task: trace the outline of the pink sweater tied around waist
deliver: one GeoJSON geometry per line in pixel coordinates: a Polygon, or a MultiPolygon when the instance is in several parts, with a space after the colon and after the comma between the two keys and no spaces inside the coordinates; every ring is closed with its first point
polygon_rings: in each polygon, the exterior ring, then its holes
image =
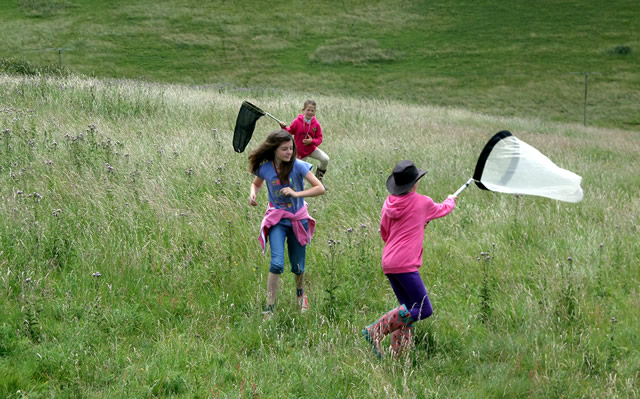
{"type": "Polygon", "coordinates": [[[264,254],[266,244],[268,240],[268,236],[269,228],[279,223],[281,219],[286,218],[291,220],[293,231],[296,238],[300,245],[305,245],[310,242],[313,236],[316,222],[308,213],[308,208],[306,202],[302,208],[301,208],[294,214],[284,209],[278,209],[271,206],[268,206],[261,224],[258,239],[262,248],[262,253],[264,254]],[[308,232],[304,227],[302,223],[304,219],[308,220],[308,232]]]}

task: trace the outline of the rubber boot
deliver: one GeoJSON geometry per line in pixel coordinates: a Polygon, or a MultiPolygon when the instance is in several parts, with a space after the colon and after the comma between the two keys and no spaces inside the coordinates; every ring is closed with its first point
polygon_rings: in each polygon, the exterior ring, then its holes
{"type": "Polygon", "coordinates": [[[326,172],[326,169],[323,169],[317,168],[316,173],[315,175],[321,183],[326,172]]]}
{"type": "Polygon", "coordinates": [[[371,345],[373,351],[378,357],[382,357],[383,353],[381,349],[380,343],[385,336],[397,330],[410,325],[413,321],[410,314],[405,305],[402,305],[390,311],[381,317],[374,323],[362,330],[362,334],[371,345]]]}
{"type": "Polygon", "coordinates": [[[393,357],[396,358],[401,356],[406,353],[413,343],[414,327],[410,325],[403,328],[396,330],[391,333],[391,345],[390,350],[393,357]]]}

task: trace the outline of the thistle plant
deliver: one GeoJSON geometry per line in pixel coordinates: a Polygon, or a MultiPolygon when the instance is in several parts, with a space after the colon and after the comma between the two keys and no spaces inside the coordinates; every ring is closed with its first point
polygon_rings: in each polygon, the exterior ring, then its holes
{"type": "Polygon", "coordinates": [[[490,275],[490,271],[489,264],[492,259],[489,252],[481,252],[480,256],[476,259],[482,263],[483,270],[482,271],[482,280],[479,293],[480,301],[480,320],[488,326],[491,324],[489,322],[492,311],[492,279],[490,275]]]}
{"type": "Polygon", "coordinates": [[[23,321],[24,333],[31,342],[35,344],[41,342],[41,327],[39,319],[36,296],[35,295],[36,283],[30,278],[26,278],[23,285],[23,294],[25,301],[25,306],[23,307],[24,317],[23,321]]]}
{"type": "Polygon", "coordinates": [[[336,310],[337,300],[336,292],[339,286],[338,281],[336,260],[338,249],[340,242],[329,238],[328,243],[329,251],[327,255],[327,271],[328,283],[325,289],[327,295],[327,299],[325,302],[325,308],[330,320],[335,320],[337,314],[336,310]]]}
{"type": "Polygon", "coordinates": [[[556,313],[558,321],[565,321],[569,324],[573,324],[577,320],[578,312],[578,301],[576,297],[576,294],[571,275],[573,271],[573,258],[569,256],[567,259],[566,263],[560,263],[561,277],[561,289],[558,309],[557,309],[556,313]]]}
{"type": "Polygon", "coordinates": [[[603,284],[603,272],[604,274],[603,267],[603,252],[604,242],[599,244],[598,254],[597,275],[597,280],[596,282],[598,295],[602,297],[606,295],[606,293],[603,284]]]}
{"type": "Polygon", "coordinates": [[[615,343],[615,328],[617,321],[616,317],[612,317],[611,322],[609,335],[608,350],[608,355],[606,365],[608,370],[613,371],[614,369],[614,365],[617,359],[617,347],[615,343]]]}

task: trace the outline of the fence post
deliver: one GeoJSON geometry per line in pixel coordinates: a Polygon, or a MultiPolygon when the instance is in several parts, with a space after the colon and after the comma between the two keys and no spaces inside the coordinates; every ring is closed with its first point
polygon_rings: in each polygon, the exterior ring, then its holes
{"type": "Polygon", "coordinates": [[[588,76],[591,74],[601,74],[597,72],[573,72],[573,74],[584,74],[585,76],[585,85],[584,96],[583,117],[583,121],[585,128],[587,125],[587,109],[588,87],[588,76]]]}

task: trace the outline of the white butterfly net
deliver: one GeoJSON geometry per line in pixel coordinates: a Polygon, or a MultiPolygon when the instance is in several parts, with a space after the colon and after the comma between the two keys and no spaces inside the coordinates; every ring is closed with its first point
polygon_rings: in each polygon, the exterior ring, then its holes
{"type": "Polygon", "coordinates": [[[539,196],[567,202],[580,202],[583,198],[583,192],[580,185],[582,178],[573,172],[560,168],[535,148],[520,140],[507,131],[503,131],[496,134],[485,147],[478,161],[474,175],[474,179],[480,188],[498,192],[539,196]]]}

